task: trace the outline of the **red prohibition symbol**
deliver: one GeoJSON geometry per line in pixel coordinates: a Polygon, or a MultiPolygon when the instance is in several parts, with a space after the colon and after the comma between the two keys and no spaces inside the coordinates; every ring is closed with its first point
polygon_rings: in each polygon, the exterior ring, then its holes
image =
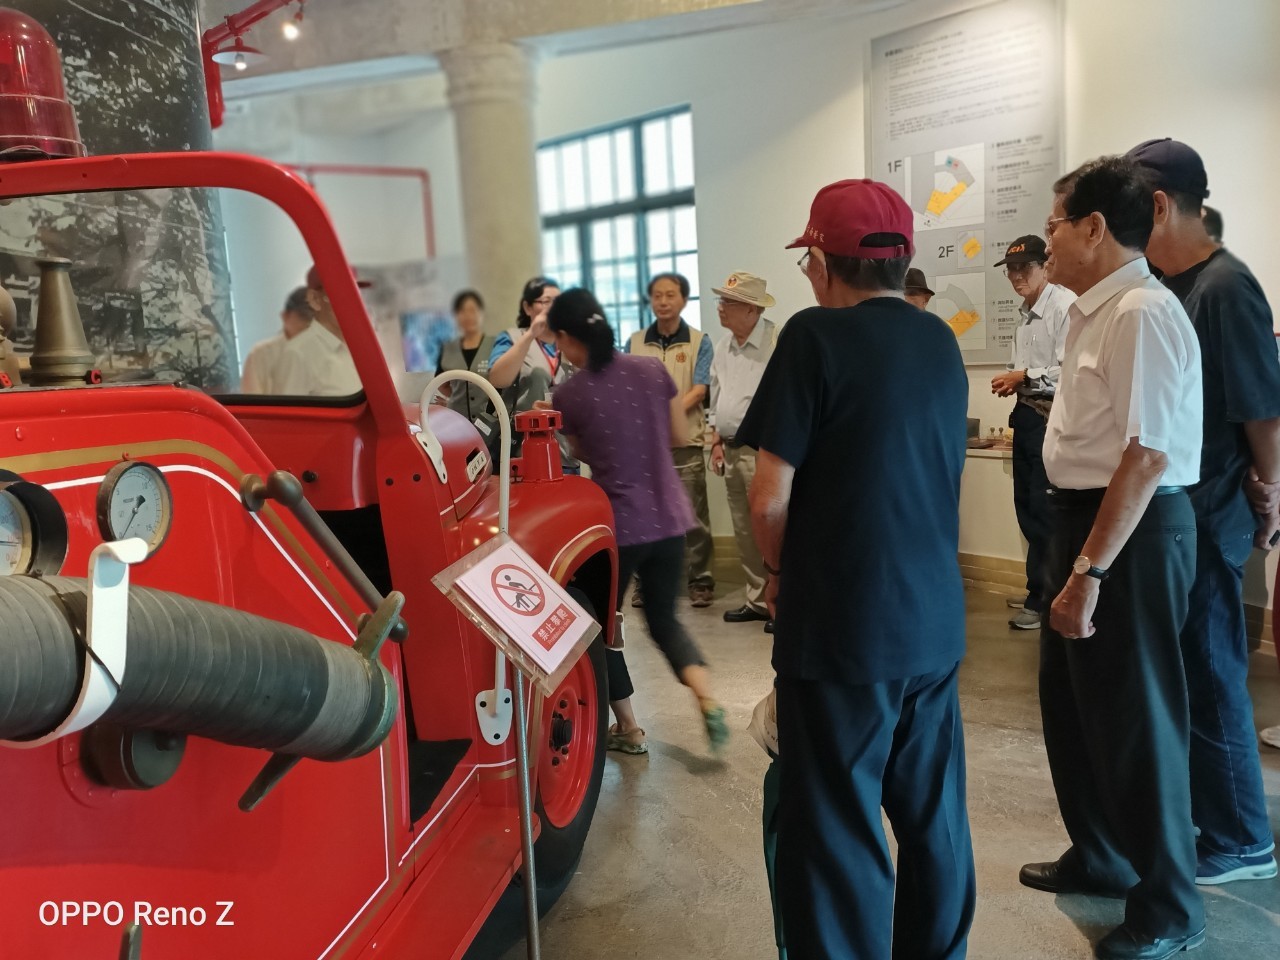
{"type": "Polygon", "coordinates": [[[491,580],[494,591],[499,600],[515,612],[524,616],[535,616],[543,610],[547,602],[541,586],[533,575],[521,567],[505,564],[494,569],[491,580]]]}

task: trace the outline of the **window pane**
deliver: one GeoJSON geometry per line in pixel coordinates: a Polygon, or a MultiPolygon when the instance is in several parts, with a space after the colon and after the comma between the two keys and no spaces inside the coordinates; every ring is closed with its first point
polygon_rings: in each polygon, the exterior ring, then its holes
{"type": "Polygon", "coordinates": [[[681,318],[691,326],[699,329],[703,329],[701,313],[701,300],[697,299],[690,299],[681,313],[681,318]]]}
{"type": "Polygon", "coordinates": [[[612,153],[612,138],[607,133],[589,138],[586,143],[589,180],[589,200],[591,205],[596,206],[612,203],[615,198],[612,153]]]}
{"type": "Polygon", "coordinates": [[[648,213],[646,217],[646,225],[648,236],[648,247],[650,255],[667,254],[673,250],[672,239],[672,216],[669,210],[659,210],[648,213]]]}
{"type": "Polygon", "coordinates": [[[564,210],[582,209],[586,204],[586,194],[584,152],[582,141],[575,141],[564,145],[560,148],[562,163],[564,198],[564,210]]]}
{"type": "Polygon", "coordinates": [[[671,149],[674,189],[687,189],[694,186],[693,144],[690,113],[686,112],[671,118],[671,149]]]}
{"type": "Polygon", "coordinates": [[[562,208],[557,165],[557,151],[552,148],[537,151],[537,170],[540,210],[543,215],[552,215],[559,212],[562,208]]]}
{"type": "Polygon", "coordinates": [[[581,260],[581,254],[579,248],[579,235],[577,227],[566,227],[561,229],[561,264],[579,264],[581,260]]]}
{"type": "Polygon", "coordinates": [[[684,206],[674,210],[675,249],[680,252],[697,251],[696,217],[694,206],[684,206]]]}
{"type": "Polygon", "coordinates": [[[661,273],[674,271],[675,267],[674,257],[669,256],[655,256],[649,258],[649,269],[648,276],[651,278],[656,275],[661,273]]]}
{"type": "Polygon", "coordinates": [[[616,178],[616,189],[615,196],[618,201],[627,201],[635,198],[636,190],[634,161],[634,147],[632,129],[628,127],[617,131],[613,135],[613,159],[616,178]]]}
{"type": "Polygon", "coordinates": [[[544,230],[542,234],[543,262],[550,267],[560,263],[561,256],[560,251],[560,231],[554,230],[544,230]]]}
{"type": "Polygon", "coordinates": [[[643,130],[644,177],[646,195],[657,195],[669,192],[672,188],[669,151],[668,120],[664,118],[644,123],[643,130]]]}
{"type": "Polygon", "coordinates": [[[691,291],[691,298],[696,298],[700,296],[700,290],[698,270],[698,259],[696,254],[677,256],[675,270],[683,275],[689,280],[691,291]]]}
{"type": "Polygon", "coordinates": [[[593,261],[611,260],[615,255],[615,246],[613,240],[613,220],[602,220],[592,223],[591,248],[593,261]]]}
{"type": "Polygon", "coordinates": [[[635,254],[635,242],[636,218],[632,215],[619,216],[614,220],[615,226],[616,256],[620,258],[633,258],[635,254]]]}

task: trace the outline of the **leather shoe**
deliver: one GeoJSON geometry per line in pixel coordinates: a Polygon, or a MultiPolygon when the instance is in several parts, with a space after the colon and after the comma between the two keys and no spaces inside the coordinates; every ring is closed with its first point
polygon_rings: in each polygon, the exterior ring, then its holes
{"type": "Polygon", "coordinates": [[[1056,861],[1025,864],[1019,872],[1019,880],[1024,886],[1057,894],[1080,894],[1101,896],[1124,899],[1127,891],[1106,887],[1092,880],[1077,869],[1069,865],[1064,865],[1062,859],[1056,861]]]}
{"type": "Polygon", "coordinates": [[[774,619],[768,619],[765,623],[763,630],[764,634],[774,635],[774,619]]]}
{"type": "Polygon", "coordinates": [[[769,619],[767,614],[761,613],[744,604],[738,608],[725,611],[723,615],[723,620],[728,623],[738,623],[760,621],[766,621],[769,619]]]}
{"type": "Polygon", "coordinates": [[[1191,950],[1204,944],[1206,937],[1205,927],[1190,935],[1175,937],[1153,937],[1136,933],[1123,925],[1115,929],[1100,941],[1096,948],[1096,956],[1102,960],[1166,960],[1185,950],[1191,950]]]}

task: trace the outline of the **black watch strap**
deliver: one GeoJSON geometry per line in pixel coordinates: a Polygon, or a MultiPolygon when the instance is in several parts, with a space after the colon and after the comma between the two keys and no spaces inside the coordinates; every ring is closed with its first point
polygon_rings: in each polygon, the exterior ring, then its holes
{"type": "Polygon", "coordinates": [[[1085,575],[1102,581],[1108,578],[1109,574],[1109,570],[1095,566],[1090,566],[1085,575]]]}
{"type": "Polygon", "coordinates": [[[768,562],[762,560],[762,565],[768,575],[776,576],[780,576],[781,570],[772,568],[768,562]]]}

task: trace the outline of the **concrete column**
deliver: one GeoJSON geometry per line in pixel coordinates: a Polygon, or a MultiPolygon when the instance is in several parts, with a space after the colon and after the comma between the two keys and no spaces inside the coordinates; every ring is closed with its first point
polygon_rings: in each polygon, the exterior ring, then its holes
{"type": "Polygon", "coordinates": [[[487,325],[496,332],[514,325],[522,284],[541,271],[540,220],[538,211],[533,124],[534,65],[528,52],[512,42],[475,43],[439,54],[448,82],[448,96],[455,120],[469,279],[487,300],[487,325]]]}

